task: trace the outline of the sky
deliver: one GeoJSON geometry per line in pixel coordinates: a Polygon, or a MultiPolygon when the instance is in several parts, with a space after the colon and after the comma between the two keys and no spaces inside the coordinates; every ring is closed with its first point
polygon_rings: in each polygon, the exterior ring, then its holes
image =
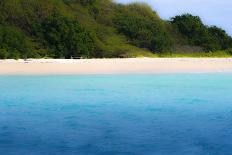
{"type": "Polygon", "coordinates": [[[185,13],[191,13],[191,14],[200,16],[205,24],[210,25],[215,25],[222,28],[227,31],[231,36],[232,34],[232,0],[116,0],[114,1],[122,3],[137,2],[145,2],[149,4],[160,16],[161,18],[166,19],[170,19],[170,16],[171,17],[185,13]]]}

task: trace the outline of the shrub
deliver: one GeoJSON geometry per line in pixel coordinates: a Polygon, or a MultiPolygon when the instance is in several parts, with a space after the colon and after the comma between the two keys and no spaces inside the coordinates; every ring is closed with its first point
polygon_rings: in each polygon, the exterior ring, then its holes
{"type": "Polygon", "coordinates": [[[8,54],[4,54],[5,56],[9,56],[9,57],[13,56],[13,58],[18,58],[23,57],[29,53],[28,45],[26,37],[23,32],[22,32],[16,28],[8,26],[0,26],[0,49],[2,49],[4,53],[5,53],[7,50],[8,54]]]}
{"type": "Polygon", "coordinates": [[[190,15],[192,14],[182,14],[184,15],[177,16],[173,18],[172,19],[172,24],[178,27],[179,31],[188,38],[189,43],[192,45],[201,46],[205,48],[205,50],[210,51],[223,50],[232,46],[231,42],[232,38],[228,36],[225,31],[215,26],[211,27],[204,25],[200,18],[201,17],[190,15]]]}
{"type": "Polygon", "coordinates": [[[6,49],[0,49],[0,59],[7,59],[8,55],[8,53],[6,49]]]}
{"type": "Polygon", "coordinates": [[[139,5],[134,5],[133,3],[132,7],[133,8],[127,7],[119,13],[118,14],[115,19],[115,24],[120,33],[122,33],[127,36],[131,40],[132,44],[142,48],[146,48],[151,50],[154,52],[162,52],[171,50],[172,45],[172,41],[170,37],[160,19],[157,19],[157,15],[153,12],[153,14],[150,13],[147,7],[143,7],[139,5]],[[140,13],[136,12],[133,11],[138,9],[140,13]],[[136,9],[134,8],[139,7],[136,9]]]}
{"type": "Polygon", "coordinates": [[[66,18],[63,16],[59,14],[55,13],[47,19],[40,23],[39,24],[35,24],[34,27],[35,35],[43,40],[45,40],[45,44],[50,47],[53,51],[56,58],[63,58],[61,57],[69,58],[72,56],[83,56],[90,57],[93,55],[94,45],[94,41],[90,33],[82,27],[80,25],[77,21],[66,18]]]}

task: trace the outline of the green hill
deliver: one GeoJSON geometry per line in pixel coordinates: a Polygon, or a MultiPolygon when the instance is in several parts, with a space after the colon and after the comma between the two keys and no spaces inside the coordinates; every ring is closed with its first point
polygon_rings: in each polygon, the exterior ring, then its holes
{"type": "Polygon", "coordinates": [[[223,30],[215,26],[210,26],[204,25],[199,17],[186,14],[174,17],[169,21],[162,20],[148,5],[141,3],[135,3],[127,5],[117,4],[110,0],[16,0],[0,0],[0,58],[37,58],[51,57],[56,58],[85,57],[91,58],[94,57],[135,57],[146,56],[150,57],[165,56],[230,56],[232,53],[232,38],[223,30]]]}

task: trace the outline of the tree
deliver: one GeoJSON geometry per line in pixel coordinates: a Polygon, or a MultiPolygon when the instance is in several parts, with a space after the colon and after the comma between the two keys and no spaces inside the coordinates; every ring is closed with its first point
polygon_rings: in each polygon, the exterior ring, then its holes
{"type": "Polygon", "coordinates": [[[95,3],[97,1],[95,0],[64,0],[65,3],[76,2],[77,2],[83,5],[84,6],[91,5],[95,3]]]}
{"type": "Polygon", "coordinates": [[[212,37],[217,43],[220,47],[220,49],[226,50],[224,49],[232,48],[232,38],[225,32],[226,31],[222,29],[215,26],[211,26],[213,27],[209,27],[209,29],[208,29],[210,34],[212,37]]]}
{"type": "Polygon", "coordinates": [[[25,35],[21,31],[14,27],[0,25],[0,49],[1,54],[0,54],[2,58],[16,58],[14,59],[22,58],[28,55],[29,53],[29,48],[28,41],[25,35]]]}
{"type": "Polygon", "coordinates": [[[231,37],[228,36],[225,31],[221,29],[214,26],[213,27],[209,27],[203,24],[202,20],[198,16],[194,16],[190,14],[182,14],[184,15],[177,16],[171,19],[172,24],[176,25],[181,33],[187,37],[190,44],[204,47],[206,51],[222,50],[226,49],[230,47],[231,47],[231,37]]]}
{"type": "Polygon", "coordinates": [[[199,45],[202,44],[202,40],[204,43],[206,38],[204,38],[207,34],[207,29],[202,22],[200,18],[201,17],[195,16],[190,15],[192,14],[184,14],[182,15],[173,17],[171,22],[176,25],[181,33],[188,37],[189,40],[191,44],[195,45],[199,45]]]}
{"type": "Polygon", "coordinates": [[[42,22],[34,26],[35,35],[43,40],[44,38],[46,44],[54,51],[54,56],[57,58],[66,57],[64,58],[69,58],[72,56],[84,56],[89,57],[91,56],[94,49],[94,42],[93,38],[89,32],[82,27],[80,25],[77,21],[66,18],[63,16],[59,14],[55,13],[50,17],[42,22]]]}
{"type": "Polygon", "coordinates": [[[172,41],[170,37],[160,19],[156,19],[158,18],[154,12],[146,11],[147,7],[143,7],[139,5],[132,5],[132,8],[128,7],[123,10],[119,13],[118,14],[115,19],[115,24],[120,33],[122,33],[128,37],[133,42],[131,43],[135,45],[142,48],[146,48],[151,50],[154,52],[161,52],[170,51],[172,47],[172,41]],[[134,12],[134,10],[140,10],[138,14],[138,11],[134,12]],[[136,9],[134,8],[139,7],[136,9]],[[141,10],[144,9],[146,10],[141,10]]]}

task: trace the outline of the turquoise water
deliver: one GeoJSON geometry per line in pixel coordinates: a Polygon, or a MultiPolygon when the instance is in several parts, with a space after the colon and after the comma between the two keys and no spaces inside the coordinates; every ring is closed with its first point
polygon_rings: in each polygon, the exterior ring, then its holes
{"type": "Polygon", "coordinates": [[[0,155],[63,155],[67,154],[76,155],[228,155],[232,154],[232,74],[166,74],[162,75],[112,75],[72,76],[0,76],[0,155]]]}

